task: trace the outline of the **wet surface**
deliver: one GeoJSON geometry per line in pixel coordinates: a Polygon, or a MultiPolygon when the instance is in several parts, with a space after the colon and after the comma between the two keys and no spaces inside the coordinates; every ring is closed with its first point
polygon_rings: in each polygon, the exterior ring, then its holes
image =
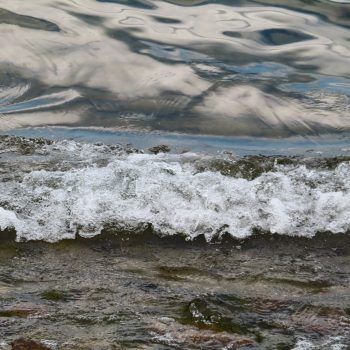
{"type": "Polygon", "coordinates": [[[209,245],[200,241],[187,243],[178,238],[164,240],[146,234],[137,237],[113,233],[88,240],[79,239],[52,244],[36,242],[18,244],[9,239],[2,240],[0,248],[0,326],[1,348],[8,349],[11,342],[20,336],[42,342],[53,349],[223,349],[314,349],[337,349],[345,349],[350,345],[349,288],[349,236],[319,236],[311,240],[271,236],[257,237],[244,241],[233,241],[209,245]],[[310,347],[297,347],[306,342],[310,347]]]}
{"type": "Polygon", "coordinates": [[[338,350],[350,348],[349,252],[350,82],[350,0],[219,0],[33,0],[0,0],[0,215],[0,350],[18,349],[21,345],[61,350],[114,349],[250,349],[338,350]]]}
{"type": "Polygon", "coordinates": [[[174,153],[166,144],[141,151],[131,146],[95,144],[2,136],[0,143],[0,349],[35,349],[79,350],[98,349],[318,349],[348,349],[350,336],[349,263],[350,252],[349,217],[349,155],[334,157],[310,156],[267,156],[259,155],[238,157],[231,153],[212,155],[186,152],[182,154],[174,153]]]}
{"type": "Polygon", "coordinates": [[[170,237],[179,233],[191,240],[202,234],[210,241],[227,233],[236,238],[250,237],[254,232],[269,232],[295,236],[311,237],[319,232],[350,233],[349,213],[350,209],[350,155],[323,157],[312,153],[307,156],[266,156],[262,155],[238,156],[231,152],[211,154],[189,152],[171,153],[171,148],[165,144],[152,147],[147,150],[137,149],[131,146],[82,143],[67,140],[59,141],[13,137],[0,137],[0,230],[15,228],[18,240],[42,240],[54,242],[67,238],[75,238],[77,234],[90,237],[100,234],[104,228],[111,227],[137,233],[148,227],[157,234],[170,237]]]}
{"type": "Polygon", "coordinates": [[[1,130],[9,130],[20,127],[39,126],[101,127],[116,130],[156,131],[235,136],[272,137],[339,135],[350,130],[349,112],[350,80],[348,65],[350,57],[350,4],[345,1],[237,1],[135,1],[79,1],[35,1],[27,4],[19,0],[0,2],[0,30],[1,34],[0,71],[0,96],[1,130]]]}

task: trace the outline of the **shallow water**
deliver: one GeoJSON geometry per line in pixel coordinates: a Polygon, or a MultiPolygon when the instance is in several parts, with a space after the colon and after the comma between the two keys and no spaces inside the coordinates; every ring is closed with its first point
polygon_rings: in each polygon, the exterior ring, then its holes
{"type": "Polygon", "coordinates": [[[350,333],[349,300],[349,236],[320,236],[312,240],[286,238],[274,236],[256,237],[245,242],[227,242],[223,245],[209,245],[204,242],[187,243],[179,239],[160,239],[146,233],[138,237],[125,235],[116,236],[106,234],[95,239],[67,241],[51,244],[40,242],[15,244],[12,237],[2,241],[0,248],[0,335],[3,349],[10,349],[9,343],[20,335],[48,344],[53,349],[286,349],[348,349],[350,333]]]}
{"type": "Polygon", "coordinates": [[[349,0],[264,0],[260,1],[148,0],[0,0],[0,349],[11,349],[11,341],[23,337],[41,342],[51,349],[252,349],[337,350],[350,348],[349,252],[350,212],[350,4],[349,0]]]}
{"type": "Polygon", "coordinates": [[[0,140],[0,348],[11,349],[10,342],[21,336],[39,341],[55,349],[347,349],[350,344],[349,255],[350,209],[349,156],[328,157],[312,155],[306,156],[238,156],[229,152],[210,154],[190,152],[153,154],[157,149],[145,151],[128,146],[84,143],[3,136],[0,140]]]}

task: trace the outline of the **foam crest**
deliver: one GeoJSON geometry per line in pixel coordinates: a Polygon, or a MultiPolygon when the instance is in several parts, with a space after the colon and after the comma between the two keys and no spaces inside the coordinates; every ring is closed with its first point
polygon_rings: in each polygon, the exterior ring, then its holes
{"type": "MultiPolygon", "coordinates": [[[[18,239],[41,239],[52,242],[67,238],[74,238],[76,234],[92,236],[100,233],[103,228],[114,226],[116,230],[141,231],[149,225],[160,235],[182,234],[191,239],[203,234],[209,240],[226,232],[237,238],[243,238],[252,234],[256,229],[274,233],[310,237],[320,231],[329,231],[337,233],[350,231],[350,162],[341,162],[333,169],[311,169],[304,164],[277,165],[251,180],[237,176],[226,176],[217,171],[206,169],[199,170],[198,163],[207,159],[199,154],[188,153],[183,155],[165,154],[153,155],[147,154],[107,152],[105,146],[78,146],[71,142],[69,147],[66,143],[67,157],[63,154],[64,144],[45,145],[48,155],[41,155],[40,167],[36,166],[13,172],[14,167],[2,171],[0,186],[0,229],[12,228],[16,230],[18,239]],[[53,158],[60,160],[61,168],[54,164],[53,158]],[[103,161],[98,161],[102,154],[106,154],[103,161]],[[54,154],[52,159],[42,160],[54,154]]],[[[238,161],[231,160],[233,165],[238,161]]]]}

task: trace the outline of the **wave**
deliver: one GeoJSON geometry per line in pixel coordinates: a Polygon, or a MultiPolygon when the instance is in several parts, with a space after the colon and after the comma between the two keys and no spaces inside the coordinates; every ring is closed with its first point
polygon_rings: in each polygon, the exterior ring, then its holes
{"type": "Polygon", "coordinates": [[[161,153],[151,154],[128,147],[90,144],[64,140],[55,142],[42,139],[27,139],[15,137],[0,137],[0,230],[15,229],[18,240],[42,240],[53,242],[69,238],[75,238],[77,234],[89,237],[97,235],[106,227],[112,228],[117,232],[126,231],[141,232],[147,228],[162,236],[180,234],[191,240],[203,234],[208,242],[227,233],[235,238],[247,238],[257,231],[296,236],[311,237],[318,232],[347,233],[350,229],[350,158],[325,158],[275,157],[252,156],[240,158],[230,154],[209,155],[189,152],[182,154],[161,153]]]}
{"type": "Polygon", "coordinates": [[[344,132],[350,132],[350,76],[348,64],[350,55],[348,0],[318,1],[245,1],[173,0],[165,1],[143,0],[63,0],[58,2],[44,0],[24,6],[22,1],[6,1],[0,10],[1,46],[0,111],[0,131],[23,127],[107,127],[117,130],[148,131],[205,135],[252,137],[339,136],[344,132]]]}

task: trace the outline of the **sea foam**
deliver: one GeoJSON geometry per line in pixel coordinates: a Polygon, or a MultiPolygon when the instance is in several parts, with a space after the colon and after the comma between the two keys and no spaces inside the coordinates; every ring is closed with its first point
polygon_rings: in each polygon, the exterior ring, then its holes
{"type": "MultiPolygon", "coordinates": [[[[3,162],[0,186],[0,230],[15,228],[18,240],[44,240],[52,242],[67,238],[74,238],[76,234],[91,236],[99,234],[106,226],[115,227],[116,231],[125,230],[138,232],[149,226],[157,233],[164,236],[178,234],[185,235],[189,240],[203,234],[208,241],[226,232],[237,238],[246,238],[257,230],[287,235],[311,237],[319,232],[347,233],[350,229],[350,163],[345,161],[330,169],[309,168],[304,164],[276,165],[252,179],[236,176],[227,176],[208,167],[199,169],[198,162],[204,163],[209,156],[194,153],[176,154],[146,154],[110,151],[105,146],[81,145],[74,142],[62,142],[42,146],[41,151],[31,155],[21,155],[16,164],[9,155],[7,162],[3,162]]],[[[230,160],[233,166],[237,160],[230,160]]]]}

